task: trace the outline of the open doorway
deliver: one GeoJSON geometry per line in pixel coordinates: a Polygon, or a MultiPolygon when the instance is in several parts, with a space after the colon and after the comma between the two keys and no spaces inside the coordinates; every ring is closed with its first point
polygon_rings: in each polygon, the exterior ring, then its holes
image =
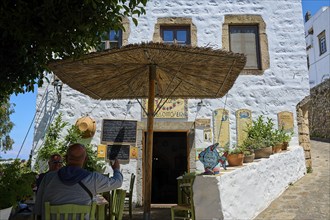
{"type": "Polygon", "coordinates": [[[187,172],[187,165],[188,161],[187,152],[187,132],[154,132],[153,141],[153,154],[152,185],[151,204],[170,204],[177,203],[177,182],[176,178],[187,172]]]}

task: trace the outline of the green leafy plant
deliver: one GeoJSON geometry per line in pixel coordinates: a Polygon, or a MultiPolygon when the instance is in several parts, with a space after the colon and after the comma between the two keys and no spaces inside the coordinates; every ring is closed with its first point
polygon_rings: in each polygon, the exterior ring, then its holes
{"type": "Polygon", "coordinates": [[[11,150],[14,143],[13,139],[10,137],[10,133],[14,125],[14,124],[10,119],[10,115],[14,113],[14,104],[10,103],[9,97],[6,97],[2,103],[0,99],[0,152],[2,151],[6,152],[7,150],[11,150]]]}
{"type": "Polygon", "coordinates": [[[244,152],[245,148],[241,146],[237,146],[235,144],[232,148],[228,147],[224,148],[226,149],[224,150],[228,152],[228,154],[240,154],[244,152]]]}
{"type": "Polygon", "coordinates": [[[251,125],[248,124],[246,130],[247,134],[247,138],[244,140],[243,145],[246,149],[258,149],[268,147],[273,145],[274,143],[274,131],[273,129],[274,125],[273,120],[267,117],[265,121],[264,117],[261,115],[256,119],[258,120],[253,120],[251,125]]]}
{"type": "MultiPolygon", "coordinates": [[[[70,144],[77,143],[83,143],[82,137],[82,133],[75,125],[71,125],[70,126],[68,122],[64,122],[62,118],[62,114],[59,114],[54,120],[54,121],[50,126],[45,135],[44,146],[39,150],[38,155],[38,161],[47,161],[53,153],[58,153],[63,156],[66,154],[67,148],[70,144]],[[64,133],[64,129],[69,126],[69,127],[66,131],[67,135],[63,136],[60,135],[64,133]]],[[[85,144],[86,150],[88,155],[88,159],[85,165],[85,169],[92,171],[96,171],[103,172],[105,168],[105,162],[101,159],[97,158],[97,150],[95,150],[95,146],[91,144],[85,144]]]]}
{"type": "Polygon", "coordinates": [[[29,91],[34,91],[34,84],[42,85],[45,70],[49,70],[47,64],[55,59],[69,57],[75,58],[83,54],[87,53],[101,43],[100,35],[110,29],[124,29],[122,22],[123,17],[130,17],[136,26],[137,24],[137,18],[141,15],[146,13],[144,8],[148,0],[92,0],[70,1],[48,0],[35,1],[27,0],[2,0],[0,6],[0,42],[0,73],[1,77],[0,86],[0,100],[13,93],[23,93],[29,91]]]}
{"type": "Polygon", "coordinates": [[[19,201],[24,200],[32,196],[33,194],[33,184],[35,183],[35,179],[36,173],[31,171],[28,165],[30,163],[23,163],[18,160],[16,160],[11,163],[0,164],[0,209],[9,208],[7,207],[16,206],[19,201]]]}

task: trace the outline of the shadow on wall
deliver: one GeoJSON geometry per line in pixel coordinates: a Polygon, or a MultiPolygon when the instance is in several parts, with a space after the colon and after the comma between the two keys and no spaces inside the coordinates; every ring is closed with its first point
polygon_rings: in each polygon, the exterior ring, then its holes
{"type": "Polygon", "coordinates": [[[32,167],[34,166],[35,160],[37,156],[37,152],[40,147],[43,143],[44,139],[44,137],[49,126],[52,122],[60,106],[60,102],[57,97],[56,93],[53,89],[49,89],[47,90],[46,90],[40,102],[35,105],[37,105],[35,123],[35,128],[33,140],[33,144],[31,152],[33,155],[32,167]]]}

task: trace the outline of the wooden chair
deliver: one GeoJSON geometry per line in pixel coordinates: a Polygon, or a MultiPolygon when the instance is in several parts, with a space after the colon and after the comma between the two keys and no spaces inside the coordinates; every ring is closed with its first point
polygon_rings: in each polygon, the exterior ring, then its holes
{"type": "Polygon", "coordinates": [[[132,201],[133,191],[135,179],[135,174],[133,173],[132,172],[130,182],[130,186],[129,191],[126,191],[125,202],[128,206],[129,210],[129,216],[131,220],[132,218],[132,204],[133,206],[132,201]]]}
{"type": "Polygon", "coordinates": [[[195,215],[193,197],[193,183],[195,176],[185,176],[181,179],[178,179],[178,204],[174,206],[171,207],[171,212],[172,220],[177,219],[190,219],[195,220],[195,215]]]}
{"type": "Polygon", "coordinates": [[[120,189],[116,189],[112,191],[111,200],[111,207],[110,220],[122,220],[123,212],[124,208],[124,204],[125,200],[126,190],[120,189]]]}
{"type": "Polygon", "coordinates": [[[90,215],[89,219],[91,220],[95,220],[96,204],[94,201],[91,205],[80,205],[74,204],[54,205],[50,205],[50,203],[49,202],[45,202],[45,220],[51,220],[52,216],[56,216],[56,219],[59,219],[68,220],[70,215],[70,219],[77,220],[77,219],[84,220],[86,215],[90,215]]]}

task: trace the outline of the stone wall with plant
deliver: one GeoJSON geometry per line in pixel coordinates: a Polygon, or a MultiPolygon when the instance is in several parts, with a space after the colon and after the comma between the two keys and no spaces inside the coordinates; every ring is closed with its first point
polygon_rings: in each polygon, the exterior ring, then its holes
{"type": "Polygon", "coordinates": [[[309,120],[310,136],[313,138],[322,138],[330,140],[330,79],[327,80],[315,87],[311,89],[310,93],[309,112],[309,120]]]}

